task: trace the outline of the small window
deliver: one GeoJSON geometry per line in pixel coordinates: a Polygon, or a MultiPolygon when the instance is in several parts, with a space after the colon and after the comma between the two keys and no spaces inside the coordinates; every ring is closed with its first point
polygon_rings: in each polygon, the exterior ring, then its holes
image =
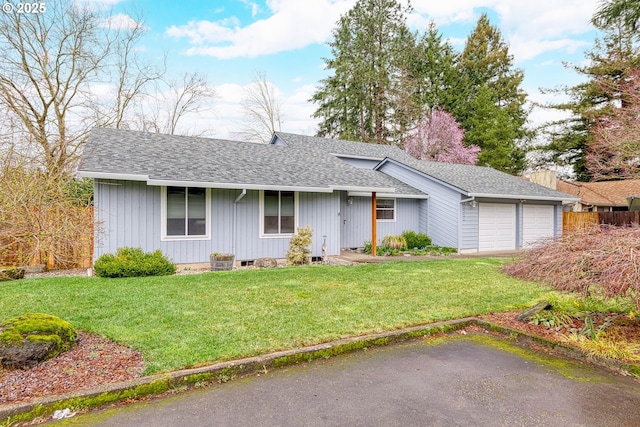
{"type": "Polygon", "coordinates": [[[208,219],[209,215],[208,202],[208,190],[203,188],[175,187],[166,187],[164,195],[164,202],[163,213],[165,217],[164,225],[163,236],[167,238],[206,238],[208,234],[208,219]]]}
{"type": "Polygon", "coordinates": [[[263,227],[262,232],[263,235],[286,235],[295,233],[295,226],[296,222],[295,217],[295,192],[289,191],[274,191],[267,190],[263,191],[262,206],[263,215],[262,222],[263,227]]]}
{"type": "Polygon", "coordinates": [[[380,221],[395,221],[395,199],[376,199],[376,219],[380,221]]]}

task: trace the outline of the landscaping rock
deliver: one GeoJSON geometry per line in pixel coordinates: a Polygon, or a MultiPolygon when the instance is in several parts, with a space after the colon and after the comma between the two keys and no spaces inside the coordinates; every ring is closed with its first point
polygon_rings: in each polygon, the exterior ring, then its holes
{"type": "Polygon", "coordinates": [[[18,344],[10,346],[0,346],[0,361],[3,367],[10,369],[27,369],[32,368],[40,362],[50,358],[55,349],[56,345],[53,341],[36,342],[25,340],[18,344]]]}
{"type": "Polygon", "coordinates": [[[325,262],[326,265],[343,266],[350,266],[355,265],[355,263],[345,259],[337,257],[327,257],[326,261],[325,262]]]}
{"type": "Polygon", "coordinates": [[[550,305],[548,301],[543,301],[524,311],[518,316],[518,320],[523,322],[527,322],[537,314],[543,310],[547,309],[550,305]]]}
{"type": "Polygon", "coordinates": [[[77,333],[71,324],[55,316],[38,313],[29,313],[24,315],[11,319],[0,324],[0,364],[4,367],[10,369],[25,369],[33,367],[37,364],[71,348],[75,345],[77,333]]]}
{"type": "Polygon", "coordinates": [[[278,266],[277,260],[273,258],[265,257],[264,258],[260,258],[254,261],[254,266],[258,268],[274,268],[278,266]]]}

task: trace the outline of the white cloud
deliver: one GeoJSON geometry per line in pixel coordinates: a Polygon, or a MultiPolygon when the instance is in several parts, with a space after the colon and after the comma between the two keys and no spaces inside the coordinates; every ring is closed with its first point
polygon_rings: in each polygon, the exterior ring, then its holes
{"type": "Polygon", "coordinates": [[[192,47],[187,50],[188,55],[207,55],[222,59],[241,57],[254,57],[302,48],[310,44],[323,43],[330,39],[331,31],[339,17],[351,7],[355,0],[329,0],[306,2],[295,0],[270,0],[266,2],[271,14],[268,18],[255,21],[243,28],[237,21],[193,21],[181,26],[171,26],[167,31],[167,35],[176,38],[187,38],[192,47]]]}
{"type": "Polygon", "coordinates": [[[585,42],[579,39],[586,33],[593,30],[589,22],[598,5],[598,0],[546,0],[524,1],[502,0],[450,0],[446,2],[436,2],[429,0],[413,0],[413,5],[416,16],[412,16],[410,22],[422,24],[423,29],[428,20],[433,19],[439,27],[453,23],[464,23],[475,22],[483,11],[490,9],[496,12],[499,17],[500,22],[492,22],[493,25],[498,25],[504,38],[510,45],[510,50],[516,61],[525,61],[547,52],[555,52],[572,53],[576,50],[585,46],[585,42]]]}
{"type": "Polygon", "coordinates": [[[102,27],[116,30],[123,29],[134,29],[138,28],[141,24],[128,15],[121,13],[111,16],[104,20],[101,24],[102,27]]]}

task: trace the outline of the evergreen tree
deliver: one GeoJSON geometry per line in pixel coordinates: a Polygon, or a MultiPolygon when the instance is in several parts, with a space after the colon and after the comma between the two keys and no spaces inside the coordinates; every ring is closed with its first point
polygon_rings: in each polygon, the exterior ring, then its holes
{"type": "Polygon", "coordinates": [[[358,0],[354,7],[340,18],[333,32],[333,41],[329,43],[333,57],[325,60],[327,69],[332,70],[332,75],[322,80],[321,85],[310,100],[319,105],[312,117],[321,119],[318,134],[324,136],[378,143],[399,143],[407,125],[394,123],[394,116],[408,109],[405,101],[411,98],[406,86],[401,85],[402,80],[398,76],[407,75],[407,55],[412,54],[415,38],[406,25],[406,15],[410,10],[409,6],[403,6],[395,0],[358,0]]]}
{"type": "Polygon", "coordinates": [[[610,0],[608,1],[603,1],[595,15],[593,16],[592,21],[596,27],[603,29],[608,27],[615,26],[621,23],[628,29],[634,32],[638,30],[640,22],[640,0],[610,0]]]}
{"type": "Polygon", "coordinates": [[[487,15],[483,14],[472,32],[468,37],[458,63],[459,81],[459,96],[448,108],[456,117],[466,131],[464,144],[475,144],[482,148],[478,164],[490,166],[503,171],[515,174],[520,172],[525,168],[524,149],[520,146],[531,134],[525,127],[527,112],[525,108],[526,94],[520,87],[524,78],[522,70],[513,67],[513,58],[497,27],[491,25],[487,15]]]}
{"type": "Polygon", "coordinates": [[[416,83],[416,102],[420,105],[424,114],[439,108],[449,110],[456,102],[461,93],[461,88],[459,74],[456,68],[458,55],[448,41],[443,41],[442,36],[438,31],[436,24],[431,21],[424,35],[419,39],[416,50],[416,54],[412,56],[413,60],[412,67],[412,73],[416,83]]]}
{"type": "MultiPolygon", "coordinates": [[[[640,66],[640,57],[632,32],[621,26],[601,30],[605,31],[603,38],[596,40],[593,50],[587,53],[588,65],[583,66],[571,65],[574,70],[588,79],[584,82],[574,86],[556,89],[551,92],[563,93],[569,96],[569,101],[547,106],[550,108],[571,113],[571,117],[547,125],[544,131],[550,142],[541,147],[541,154],[538,162],[572,166],[576,179],[580,181],[591,181],[595,175],[585,166],[585,157],[593,141],[593,135],[598,124],[613,114],[611,107],[629,108],[628,103],[632,101],[621,96],[624,92],[621,86],[640,66]]],[[[598,141],[599,148],[595,151],[602,153],[606,152],[598,141]]],[[[593,157],[590,162],[595,163],[593,157]]]]}

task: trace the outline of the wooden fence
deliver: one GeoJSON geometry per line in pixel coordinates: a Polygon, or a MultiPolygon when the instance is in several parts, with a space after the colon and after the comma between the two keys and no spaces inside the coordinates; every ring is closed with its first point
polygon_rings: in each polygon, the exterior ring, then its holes
{"type": "MultiPolygon", "coordinates": [[[[71,210],[65,212],[67,217],[75,218],[78,228],[71,235],[67,235],[64,241],[49,242],[45,245],[38,245],[37,238],[33,239],[26,238],[20,239],[0,239],[0,266],[29,266],[46,265],[48,269],[81,268],[88,268],[92,266],[94,232],[93,227],[93,208],[67,208],[71,210]]],[[[50,225],[52,222],[47,221],[50,225]]]]}
{"type": "Polygon", "coordinates": [[[581,230],[595,226],[605,224],[617,226],[631,226],[640,224],[640,212],[636,211],[617,211],[615,212],[563,212],[563,234],[569,233],[577,230],[581,230]]]}

